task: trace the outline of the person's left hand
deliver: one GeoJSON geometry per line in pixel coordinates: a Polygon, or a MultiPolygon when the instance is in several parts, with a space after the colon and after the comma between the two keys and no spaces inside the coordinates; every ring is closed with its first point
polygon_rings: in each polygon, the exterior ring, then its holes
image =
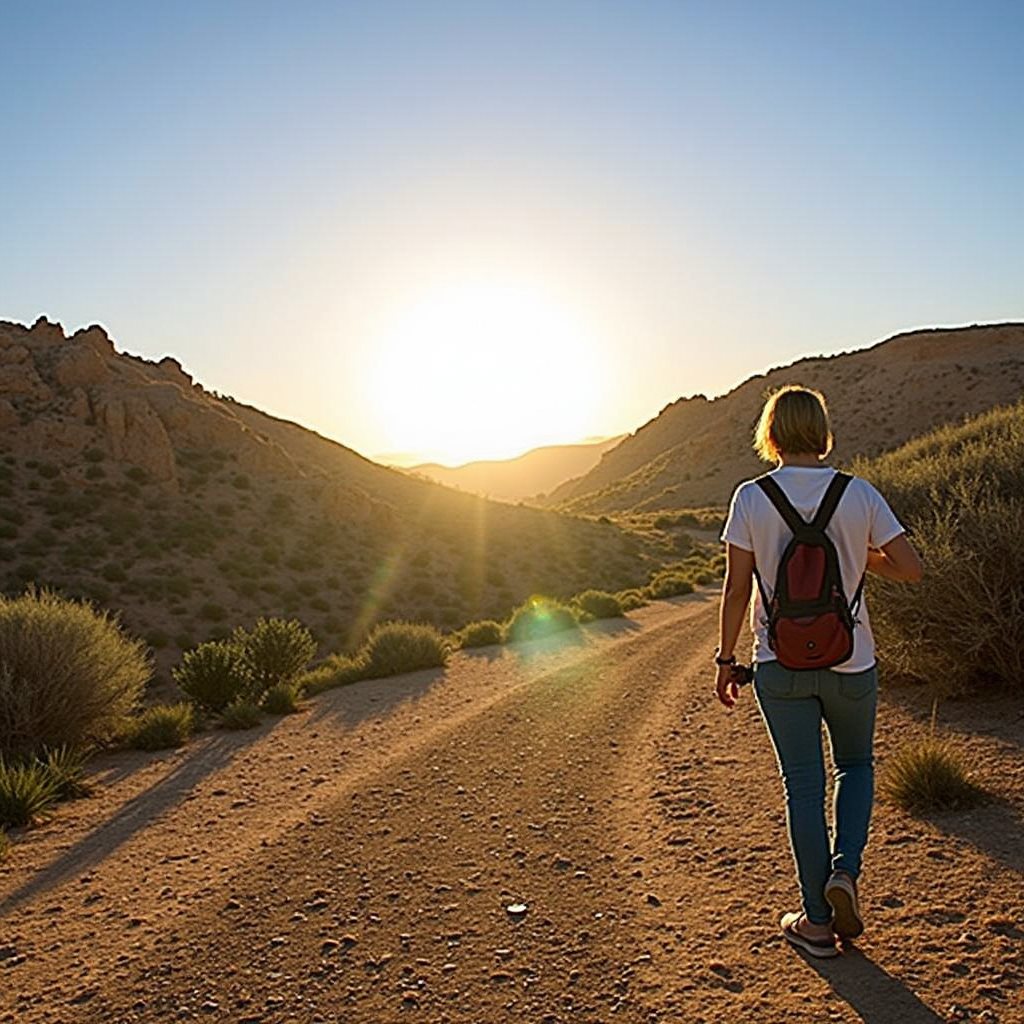
{"type": "Polygon", "coordinates": [[[717,667],[715,690],[718,699],[725,707],[730,709],[735,706],[738,700],[740,688],[733,674],[733,665],[722,665],[717,667]]]}

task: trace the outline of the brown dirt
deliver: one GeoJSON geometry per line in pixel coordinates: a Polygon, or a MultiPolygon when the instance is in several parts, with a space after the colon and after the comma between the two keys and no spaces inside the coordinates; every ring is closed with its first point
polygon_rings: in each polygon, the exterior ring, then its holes
{"type": "MultiPolygon", "coordinates": [[[[998,800],[976,810],[921,821],[879,804],[861,892],[870,928],[857,946],[832,962],[809,962],[780,940],[775,920],[795,903],[795,891],[774,761],[750,692],[731,715],[712,701],[708,668],[716,595],[701,593],[642,609],[629,621],[590,626],[579,639],[458,655],[447,670],[355,685],[317,698],[306,712],[248,734],[208,734],[173,755],[112,755],[97,763],[101,788],[94,798],[64,805],[50,823],[21,836],[0,873],[0,1021],[425,1022],[849,1022],[1023,1021],[1024,724],[1017,703],[1005,699],[947,705],[940,717],[998,800]],[[505,908],[518,901],[528,908],[518,921],[505,908]]],[[[926,728],[927,702],[919,690],[887,687],[879,733],[880,766],[896,744],[926,728]]]]}

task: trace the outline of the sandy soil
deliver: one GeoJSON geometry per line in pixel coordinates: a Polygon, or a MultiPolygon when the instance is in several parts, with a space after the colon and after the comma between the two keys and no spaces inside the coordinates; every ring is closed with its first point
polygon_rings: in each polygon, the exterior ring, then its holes
{"type": "MultiPolygon", "coordinates": [[[[838,960],[810,962],[780,940],[776,919],[796,901],[775,763],[750,692],[731,715],[712,701],[708,665],[714,635],[715,595],[707,592],[641,609],[627,622],[594,624],[579,639],[458,655],[447,670],[359,684],[314,699],[306,712],[244,734],[207,734],[181,752],[159,755],[118,754],[97,762],[99,794],[61,807],[53,821],[20,837],[0,874],[0,1021],[425,1022],[848,1022],[1024,1021],[1024,723],[1017,700],[946,704],[939,721],[969,752],[979,778],[998,798],[980,809],[921,821],[879,804],[861,890],[870,930],[838,960]]],[[[886,687],[879,734],[879,760],[927,726],[927,698],[918,690],[886,687]]]]}

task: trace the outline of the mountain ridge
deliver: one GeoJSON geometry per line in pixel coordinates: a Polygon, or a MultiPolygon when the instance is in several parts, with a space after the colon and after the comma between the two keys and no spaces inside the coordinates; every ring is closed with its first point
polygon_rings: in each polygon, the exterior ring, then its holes
{"type": "Polygon", "coordinates": [[[497,499],[509,501],[527,500],[543,494],[569,480],[585,473],[596,464],[602,453],[621,441],[627,435],[617,435],[600,441],[575,444],[537,446],[511,459],[473,460],[454,467],[436,463],[425,463],[404,468],[404,472],[420,475],[444,484],[497,499]]]}
{"type": "Polygon", "coordinates": [[[1024,385],[1024,322],[1012,322],[904,331],[865,348],[824,356],[808,356],[751,376],[724,394],[709,400],[704,394],[676,400],[603,455],[597,466],[582,478],[563,484],[545,498],[544,505],[581,513],[597,514],[693,507],[725,503],[738,481],[756,475],[762,468],[749,443],[766,391],[792,382],[821,389],[828,399],[836,435],[835,458],[840,461],[878,454],[934,427],[1018,398],[1024,385]]]}

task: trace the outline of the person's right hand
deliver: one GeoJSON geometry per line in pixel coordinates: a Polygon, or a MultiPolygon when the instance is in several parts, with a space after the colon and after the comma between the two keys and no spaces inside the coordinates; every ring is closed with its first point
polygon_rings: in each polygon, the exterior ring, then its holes
{"type": "Polygon", "coordinates": [[[734,665],[721,665],[717,667],[715,688],[717,698],[726,708],[731,709],[736,705],[739,697],[739,686],[734,676],[734,665]]]}

